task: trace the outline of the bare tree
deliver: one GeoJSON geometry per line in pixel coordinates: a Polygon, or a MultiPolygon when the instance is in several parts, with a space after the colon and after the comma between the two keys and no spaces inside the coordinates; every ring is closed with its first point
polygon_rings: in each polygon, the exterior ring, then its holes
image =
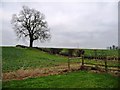
{"type": "Polygon", "coordinates": [[[30,42],[29,46],[32,47],[33,47],[33,41],[38,40],[40,40],[42,42],[48,40],[49,40],[51,35],[50,34],[50,28],[49,30],[46,20],[45,22],[45,18],[44,14],[43,14],[40,12],[34,9],[30,9],[29,7],[25,6],[23,6],[23,8],[18,15],[14,14],[12,18],[12,22],[11,22],[13,25],[13,29],[14,29],[16,33],[19,38],[23,37],[27,38],[28,37],[30,42]]]}
{"type": "Polygon", "coordinates": [[[115,45],[112,45],[113,50],[115,50],[115,45]]]}

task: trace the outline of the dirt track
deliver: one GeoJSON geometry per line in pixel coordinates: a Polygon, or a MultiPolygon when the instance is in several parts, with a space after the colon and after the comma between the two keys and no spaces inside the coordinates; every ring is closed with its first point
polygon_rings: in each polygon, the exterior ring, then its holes
{"type": "MultiPolygon", "coordinates": [[[[62,65],[51,67],[43,68],[29,69],[26,70],[20,69],[16,71],[11,72],[3,73],[3,81],[10,80],[21,80],[32,77],[36,77],[40,76],[38,77],[42,76],[55,75],[64,73],[69,72],[76,70],[80,70],[80,65],[78,64],[71,64],[70,66],[71,68],[72,69],[68,70],[68,66],[66,65],[62,65]]],[[[119,74],[120,76],[120,72],[117,71],[116,73],[117,68],[113,68],[115,69],[112,71],[116,71],[113,73],[113,72],[109,72],[111,73],[118,76],[119,74]]],[[[98,73],[98,71],[95,70],[91,70],[89,71],[96,72],[98,73]]],[[[93,65],[86,65],[90,67],[93,65]]],[[[99,73],[100,72],[102,71],[99,71],[99,73]]]]}

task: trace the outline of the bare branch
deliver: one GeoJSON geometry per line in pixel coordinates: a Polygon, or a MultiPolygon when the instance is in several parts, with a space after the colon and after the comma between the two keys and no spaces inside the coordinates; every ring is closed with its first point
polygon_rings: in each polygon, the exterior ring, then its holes
{"type": "Polygon", "coordinates": [[[29,7],[25,6],[23,6],[23,8],[18,15],[14,14],[12,18],[11,24],[13,24],[13,29],[14,29],[16,33],[19,38],[24,37],[29,37],[30,41],[30,47],[32,47],[32,43],[34,40],[38,40],[38,39],[42,42],[50,39],[51,35],[50,34],[50,29],[48,29],[48,26],[46,20],[45,22],[45,18],[44,14],[43,14],[38,11],[34,9],[30,9],[29,7]]]}

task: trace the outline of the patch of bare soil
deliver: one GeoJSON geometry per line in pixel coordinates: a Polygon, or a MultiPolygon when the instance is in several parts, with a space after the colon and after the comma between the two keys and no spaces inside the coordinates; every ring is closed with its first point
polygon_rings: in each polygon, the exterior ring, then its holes
{"type": "MultiPolygon", "coordinates": [[[[68,66],[66,65],[62,65],[46,68],[42,68],[30,69],[26,70],[20,69],[16,71],[11,72],[3,73],[3,81],[12,80],[21,80],[32,77],[36,77],[40,76],[38,77],[52,75],[62,74],[68,72],[82,70],[86,70],[92,72],[98,73],[102,73],[105,72],[104,69],[100,68],[96,67],[98,68],[94,68],[94,67],[89,65],[85,65],[84,68],[82,65],[82,69],[79,64],[72,64],[70,65],[71,69],[68,70],[68,66]]],[[[117,68],[113,70],[110,70],[108,71],[109,73],[114,75],[116,76],[120,76],[120,69],[118,72],[117,68]]]]}
{"type": "MultiPolygon", "coordinates": [[[[43,76],[53,75],[60,74],[64,73],[69,71],[67,65],[59,65],[61,66],[48,67],[50,68],[46,67],[48,68],[42,68],[30,69],[26,70],[20,69],[16,71],[11,72],[3,73],[3,79],[4,81],[9,80],[21,80],[32,77],[43,76]]],[[[73,64],[72,66],[71,64],[71,68],[75,70],[76,69],[79,67],[75,67],[77,66],[73,64]]]]}

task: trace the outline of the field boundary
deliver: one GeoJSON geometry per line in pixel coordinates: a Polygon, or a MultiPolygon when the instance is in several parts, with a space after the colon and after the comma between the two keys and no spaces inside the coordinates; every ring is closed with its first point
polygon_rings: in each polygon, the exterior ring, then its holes
{"type": "MultiPolygon", "coordinates": [[[[43,68],[29,69],[26,70],[20,69],[16,71],[11,72],[3,73],[3,81],[16,80],[21,80],[34,77],[39,77],[52,75],[56,75],[65,73],[75,71],[81,70],[80,68],[80,64],[71,64],[70,67],[71,65],[71,69],[69,70],[67,65],[62,65],[51,67],[43,68]]],[[[107,73],[104,71],[104,67],[101,67],[96,70],[94,67],[94,65],[91,65],[85,64],[85,66],[84,70],[91,71],[89,72],[102,73],[107,73]]],[[[119,72],[120,70],[119,69],[114,67],[114,68],[109,69],[109,72],[106,72],[116,76],[120,76],[120,72],[119,72]]]]}

